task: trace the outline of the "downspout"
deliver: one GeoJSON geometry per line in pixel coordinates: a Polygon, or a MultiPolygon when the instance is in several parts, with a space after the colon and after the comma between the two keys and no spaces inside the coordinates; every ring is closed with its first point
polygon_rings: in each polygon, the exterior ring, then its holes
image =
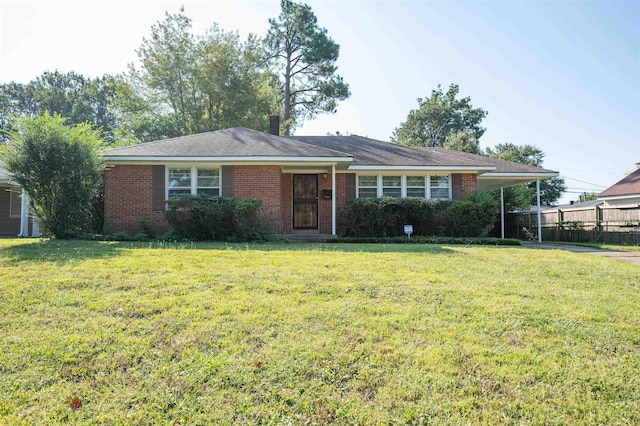
{"type": "Polygon", "coordinates": [[[20,231],[17,237],[29,237],[28,230],[28,196],[26,190],[22,188],[21,204],[20,225],[20,231]]]}
{"type": "Polygon", "coordinates": [[[501,238],[504,239],[505,237],[505,226],[504,205],[504,194],[503,187],[501,187],[500,195],[501,197],[501,238]]]}
{"type": "Polygon", "coordinates": [[[540,190],[540,180],[538,179],[536,180],[537,210],[537,218],[538,238],[538,242],[542,244],[542,237],[541,216],[541,211],[540,190]]]}
{"type": "Polygon", "coordinates": [[[335,164],[333,164],[332,167],[332,193],[331,191],[332,197],[331,196],[332,202],[332,236],[336,236],[336,194],[335,196],[336,188],[336,181],[335,164]]]}

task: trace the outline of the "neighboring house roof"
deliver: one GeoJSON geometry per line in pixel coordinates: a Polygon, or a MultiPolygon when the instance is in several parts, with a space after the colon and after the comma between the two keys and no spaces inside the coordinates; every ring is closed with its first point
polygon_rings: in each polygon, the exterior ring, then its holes
{"type": "Polygon", "coordinates": [[[11,180],[11,173],[7,170],[1,167],[0,168],[0,183],[16,185],[16,183],[12,181],[11,180]]]}
{"type": "Polygon", "coordinates": [[[632,196],[636,196],[640,195],[640,167],[616,183],[599,194],[598,193],[598,198],[614,197],[619,196],[624,196],[628,195],[632,196]]]}
{"type": "Polygon", "coordinates": [[[510,162],[485,156],[455,151],[438,147],[420,148],[404,146],[360,136],[277,136],[241,127],[232,128],[112,149],[105,154],[105,160],[114,163],[131,163],[169,161],[223,161],[228,163],[265,162],[288,164],[309,164],[320,165],[337,164],[337,169],[360,171],[373,170],[454,171],[468,171],[478,173],[478,189],[488,190],[559,175],[554,171],[510,162]]]}

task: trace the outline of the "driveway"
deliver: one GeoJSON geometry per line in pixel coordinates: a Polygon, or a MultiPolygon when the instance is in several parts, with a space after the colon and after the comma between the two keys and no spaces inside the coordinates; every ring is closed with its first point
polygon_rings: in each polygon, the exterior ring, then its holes
{"type": "Polygon", "coordinates": [[[522,245],[527,248],[546,249],[555,249],[600,256],[616,259],[633,263],[640,265],[640,251],[626,251],[603,249],[571,245],[555,244],[528,242],[523,242],[522,245]]]}

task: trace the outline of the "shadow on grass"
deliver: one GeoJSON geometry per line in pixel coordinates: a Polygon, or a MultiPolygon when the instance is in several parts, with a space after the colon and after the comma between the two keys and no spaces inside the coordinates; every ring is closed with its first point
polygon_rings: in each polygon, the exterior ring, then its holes
{"type": "Polygon", "coordinates": [[[278,251],[314,251],[337,252],[361,252],[380,253],[387,252],[410,253],[456,253],[456,250],[443,247],[437,244],[412,244],[366,243],[308,243],[310,242],[291,243],[279,242],[255,243],[235,243],[213,242],[169,243],[164,243],[167,248],[174,248],[208,250],[233,250],[278,251]]]}
{"type": "Polygon", "coordinates": [[[0,244],[0,258],[16,261],[45,262],[63,263],[70,260],[97,259],[126,255],[128,251],[133,249],[168,250],[231,250],[238,251],[249,250],[270,252],[277,251],[305,251],[386,253],[390,252],[405,253],[430,253],[437,254],[448,253],[452,254],[458,251],[435,244],[400,244],[370,243],[357,244],[321,243],[286,243],[282,242],[260,243],[191,242],[164,242],[160,241],[140,242],[116,242],[73,240],[15,240],[17,243],[0,244]]]}
{"type": "Polygon", "coordinates": [[[112,257],[122,255],[124,249],[131,248],[130,242],[127,247],[122,243],[101,242],[93,241],[63,240],[20,240],[15,244],[0,244],[0,258],[18,261],[53,262],[57,263],[64,262],[75,259],[94,259],[112,257]]]}

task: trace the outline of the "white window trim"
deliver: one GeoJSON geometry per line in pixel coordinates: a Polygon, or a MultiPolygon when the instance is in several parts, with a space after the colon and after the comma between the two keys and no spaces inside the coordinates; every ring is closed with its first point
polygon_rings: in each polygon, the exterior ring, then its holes
{"type": "Polygon", "coordinates": [[[432,189],[431,182],[431,177],[434,176],[448,176],[449,180],[448,191],[448,200],[452,200],[452,178],[450,174],[448,175],[435,174],[433,175],[428,175],[427,178],[429,179],[425,180],[428,182],[428,195],[430,200],[434,198],[431,197],[431,187],[432,189]]]}
{"type": "MultiPolygon", "coordinates": [[[[407,176],[419,176],[424,178],[425,192],[425,200],[432,200],[431,193],[431,176],[446,176],[449,178],[448,195],[448,200],[452,200],[452,183],[453,179],[451,174],[432,174],[422,175],[410,174],[412,175],[402,174],[401,177],[401,198],[407,198],[407,176]]],[[[369,174],[358,174],[356,178],[356,198],[360,198],[360,187],[359,176],[376,176],[377,199],[378,198],[383,196],[383,176],[398,176],[398,174],[379,174],[375,175],[369,174]]],[[[366,186],[363,188],[372,188],[366,186]]]]}
{"type": "Polygon", "coordinates": [[[191,188],[190,186],[191,195],[196,195],[198,187],[197,184],[197,169],[218,169],[219,187],[201,187],[210,189],[214,188],[218,188],[219,196],[223,196],[222,191],[223,182],[222,181],[222,170],[221,166],[217,165],[186,165],[177,164],[173,165],[165,165],[165,200],[169,200],[169,169],[191,169],[191,188]]]}

